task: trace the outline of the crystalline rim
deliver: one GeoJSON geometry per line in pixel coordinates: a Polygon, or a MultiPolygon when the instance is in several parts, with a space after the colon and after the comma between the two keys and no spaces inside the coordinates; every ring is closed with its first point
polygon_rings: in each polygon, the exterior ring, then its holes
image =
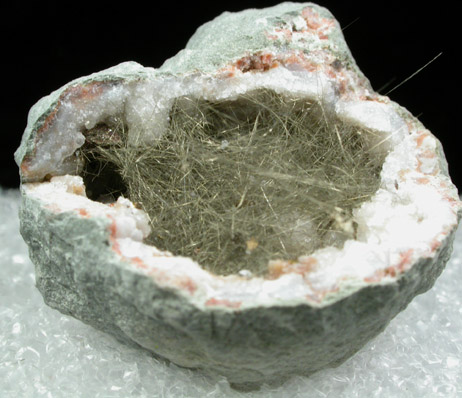
{"type": "MultiPolygon", "coordinates": [[[[84,208],[93,216],[110,218],[117,228],[113,238],[117,245],[118,255],[133,263],[138,272],[146,272],[163,285],[177,287],[199,306],[223,306],[229,308],[240,308],[257,305],[294,304],[307,301],[313,305],[323,305],[359,289],[369,283],[388,283],[393,281],[419,258],[433,256],[440,244],[457,224],[457,216],[460,206],[455,188],[445,173],[442,160],[438,157],[439,143],[421,124],[404,110],[384,96],[375,101],[339,97],[334,90],[330,79],[322,73],[293,72],[281,67],[268,72],[238,75],[227,81],[225,86],[222,80],[199,75],[181,79],[169,77],[136,84],[130,83],[110,90],[105,103],[95,103],[100,108],[98,115],[90,113],[93,119],[84,121],[89,127],[119,108],[114,99],[121,100],[127,113],[127,120],[132,123],[157,106],[153,124],[166,120],[167,105],[175,98],[184,95],[193,95],[210,99],[233,98],[252,89],[265,87],[280,92],[298,93],[302,97],[320,101],[335,112],[340,119],[380,132],[390,143],[390,151],[385,161],[381,175],[382,186],[372,199],[354,212],[359,228],[358,240],[346,242],[344,249],[324,248],[292,265],[289,270],[273,280],[234,275],[226,277],[215,276],[202,269],[190,259],[170,256],[159,256],[159,251],[141,243],[140,237],[148,233],[141,213],[126,202],[120,208],[130,209],[118,220],[119,213],[112,207],[92,202],[79,193],[81,183],[77,177],[67,178],[56,177],[50,182],[38,184],[23,184],[23,192],[61,211],[75,211],[84,208]],[[148,97],[146,93],[159,92],[159,85],[171,87],[166,98],[148,97]],[[145,109],[127,99],[129,95],[146,100],[149,106],[145,109]],[[146,265],[146,269],[136,268],[135,256],[146,265]],[[59,197],[53,192],[57,189],[63,191],[59,197]],[[312,262],[320,264],[313,271],[312,262]]],[[[82,144],[77,139],[76,148],[82,144]]]]}

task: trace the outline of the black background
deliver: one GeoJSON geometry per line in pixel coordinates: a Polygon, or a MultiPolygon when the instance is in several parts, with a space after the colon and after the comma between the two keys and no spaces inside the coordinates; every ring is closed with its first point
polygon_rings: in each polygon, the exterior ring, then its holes
{"type": "MultiPolygon", "coordinates": [[[[28,110],[38,100],[71,80],[129,60],[137,61],[145,66],[159,67],[168,58],[173,56],[186,45],[189,38],[199,26],[225,11],[237,11],[247,8],[259,8],[275,5],[278,1],[189,2],[141,3],[133,1],[117,3],[47,2],[27,6],[22,2],[1,6],[2,63],[5,70],[2,76],[1,158],[0,187],[17,187],[19,183],[18,169],[13,160],[13,152],[18,146],[26,124],[28,110]]],[[[462,21],[457,21],[455,11],[443,2],[429,4],[393,1],[381,2],[371,1],[365,5],[359,2],[319,0],[319,4],[329,9],[344,28],[346,40],[360,68],[370,80],[374,88],[384,94],[407,78],[440,53],[440,57],[407,82],[389,94],[390,98],[411,111],[442,141],[450,167],[450,173],[458,188],[462,188],[461,164],[458,147],[459,122],[462,112],[457,110],[460,103],[457,94],[460,89],[458,74],[459,67],[454,56],[457,47],[454,35],[462,21]]]]}

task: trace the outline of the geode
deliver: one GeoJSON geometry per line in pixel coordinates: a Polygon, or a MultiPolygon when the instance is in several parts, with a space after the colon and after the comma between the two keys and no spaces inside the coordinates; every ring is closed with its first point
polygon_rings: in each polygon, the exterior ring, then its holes
{"type": "MultiPolygon", "coordinates": [[[[20,168],[22,201],[20,214],[21,230],[36,268],[36,284],[48,305],[129,343],[134,343],[178,365],[224,376],[237,387],[253,387],[263,383],[278,383],[293,375],[309,375],[318,370],[341,364],[379,333],[417,295],[431,288],[449,257],[462,206],[448,173],[446,161],[439,141],[403,107],[374,92],[352,57],[344,41],[340,27],[328,10],[312,3],[285,3],[266,9],[226,13],[200,27],[184,49],[158,69],[146,68],[132,61],[73,81],[41,100],[30,110],[27,127],[15,158],[20,168]],[[239,109],[246,94],[266,89],[278,95],[304,100],[317,105],[318,115],[329,125],[333,119],[364,135],[362,146],[380,166],[378,186],[374,194],[351,211],[350,233],[340,244],[324,246],[310,253],[301,251],[297,257],[269,260],[266,273],[257,276],[245,270],[227,275],[212,272],[191,258],[149,245],[144,241],[156,227],[141,205],[123,194],[124,176],[110,169],[112,185],[97,174],[90,190],[102,190],[92,196],[83,174],[88,168],[82,153],[89,145],[112,143],[120,139],[112,127],[122,124],[128,146],[154,146],[171,124],[171,109],[183,97],[213,102],[225,101],[239,109]]],[[[249,252],[257,246],[257,242],[247,241],[249,252]]]]}

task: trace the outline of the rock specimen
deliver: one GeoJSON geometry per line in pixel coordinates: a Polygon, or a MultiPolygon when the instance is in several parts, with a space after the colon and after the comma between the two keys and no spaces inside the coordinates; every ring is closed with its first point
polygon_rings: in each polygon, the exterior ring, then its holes
{"type": "Polygon", "coordinates": [[[145,68],[132,61],[74,81],[39,101],[31,110],[21,145],[16,154],[22,181],[21,231],[36,267],[36,283],[47,304],[130,343],[135,343],[181,366],[226,376],[233,385],[248,389],[265,382],[280,382],[295,374],[305,375],[342,363],[384,328],[419,293],[429,290],[447,262],[462,207],[450,178],[440,142],[407,110],[374,92],[356,65],[344,41],[340,27],[328,10],[311,3],[285,3],[267,9],[224,14],[199,28],[185,49],[157,69],[145,68]]]}

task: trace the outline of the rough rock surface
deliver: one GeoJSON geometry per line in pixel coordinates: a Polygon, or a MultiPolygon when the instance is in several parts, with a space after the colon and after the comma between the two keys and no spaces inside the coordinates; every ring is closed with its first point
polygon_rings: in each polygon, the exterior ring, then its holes
{"type": "Polygon", "coordinates": [[[98,220],[82,220],[77,216],[67,214],[55,215],[32,199],[23,196],[21,232],[29,246],[31,259],[36,266],[36,284],[48,305],[111,334],[128,343],[134,342],[182,366],[199,367],[211,373],[224,374],[232,382],[238,384],[253,382],[278,383],[295,374],[307,375],[325,367],[338,365],[355,353],[367,342],[381,332],[392,318],[405,308],[414,296],[428,290],[442,271],[450,256],[455,231],[447,239],[433,258],[422,259],[395,283],[367,287],[344,299],[324,308],[314,308],[306,305],[259,308],[232,312],[222,309],[201,310],[192,305],[183,297],[168,289],[159,288],[152,280],[133,272],[108,251],[109,239],[106,228],[100,228],[98,220]]]}
{"type": "MultiPolygon", "coordinates": [[[[369,283],[347,287],[328,295],[319,303],[305,302],[242,306],[218,299],[208,306],[198,306],[184,291],[195,290],[187,279],[182,290],[165,284],[133,267],[133,263],[115,250],[111,219],[102,217],[88,217],[82,212],[58,211],[30,193],[29,182],[38,182],[53,176],[79,171],[73,155],[82,142],[77,128],[69,145],[61,145],[60,119],[64,120],[68,105],[85,107],[88,102],[112,90],[125,90],[131,83],[146,80],[166,82],[172,76],[184,75],[183,83],[197,74],[209,74],[216,79],[249,72],[262,75],[281,66],[296,76],[298,67],[306,70],[323,68],[326,76],[341,69],[336,89],[323,95],[367,100],[377,97],[355,64],[343,40],[340,28],[328,11],[312,4],[285,3],[267,10],[252,10],[235,14],[226,13],[200,28],[183,51],[156,70],[128,63],[73,82],[40,101],[30,112],[28,126],[16,156],[22,175],[21,233],[28,244],[31,258],[36,266],[36,283],[47,304],[131,344],[135,343],[181,366],[204,369],[208,373],[224,375],[237,386],[249,388],[264,382],[278,383],[295,374],[308,375],[320,369],[340,364],[383,330],[391,319],[408,305],[414,296],[428,290],[442,271],[450,255],[457,222],[447,226],[431,253],[412,262],[401,260],[401,269],[369,283]]],[[[374,127],[374,114],[387,100],[382,98],[370,104],[370,115],[355,115],[353,108],[337,109],[338,114],[347,114],[349,119],[374,127]]],[[[448,184],[444,156],[436,143],[438,162],[429,172],[443,175],[455,212],[460,208],[453,190],[448,184]]],[[[389,104],[410,123],[417,123],[397,104],[389,104]]],[[[124,97],[124,107],[138,109],[124,97]]],[[[78,123],[91,125],[97,122],[81,119],[78,123]]],[[[393,115],[387,122],[392,126],[396,122],[393,115]]],[[[85,117],[93,118],[90,111],[85,117]]],[[[295,86],[287,89],[297,91],[295,86]]]]}

